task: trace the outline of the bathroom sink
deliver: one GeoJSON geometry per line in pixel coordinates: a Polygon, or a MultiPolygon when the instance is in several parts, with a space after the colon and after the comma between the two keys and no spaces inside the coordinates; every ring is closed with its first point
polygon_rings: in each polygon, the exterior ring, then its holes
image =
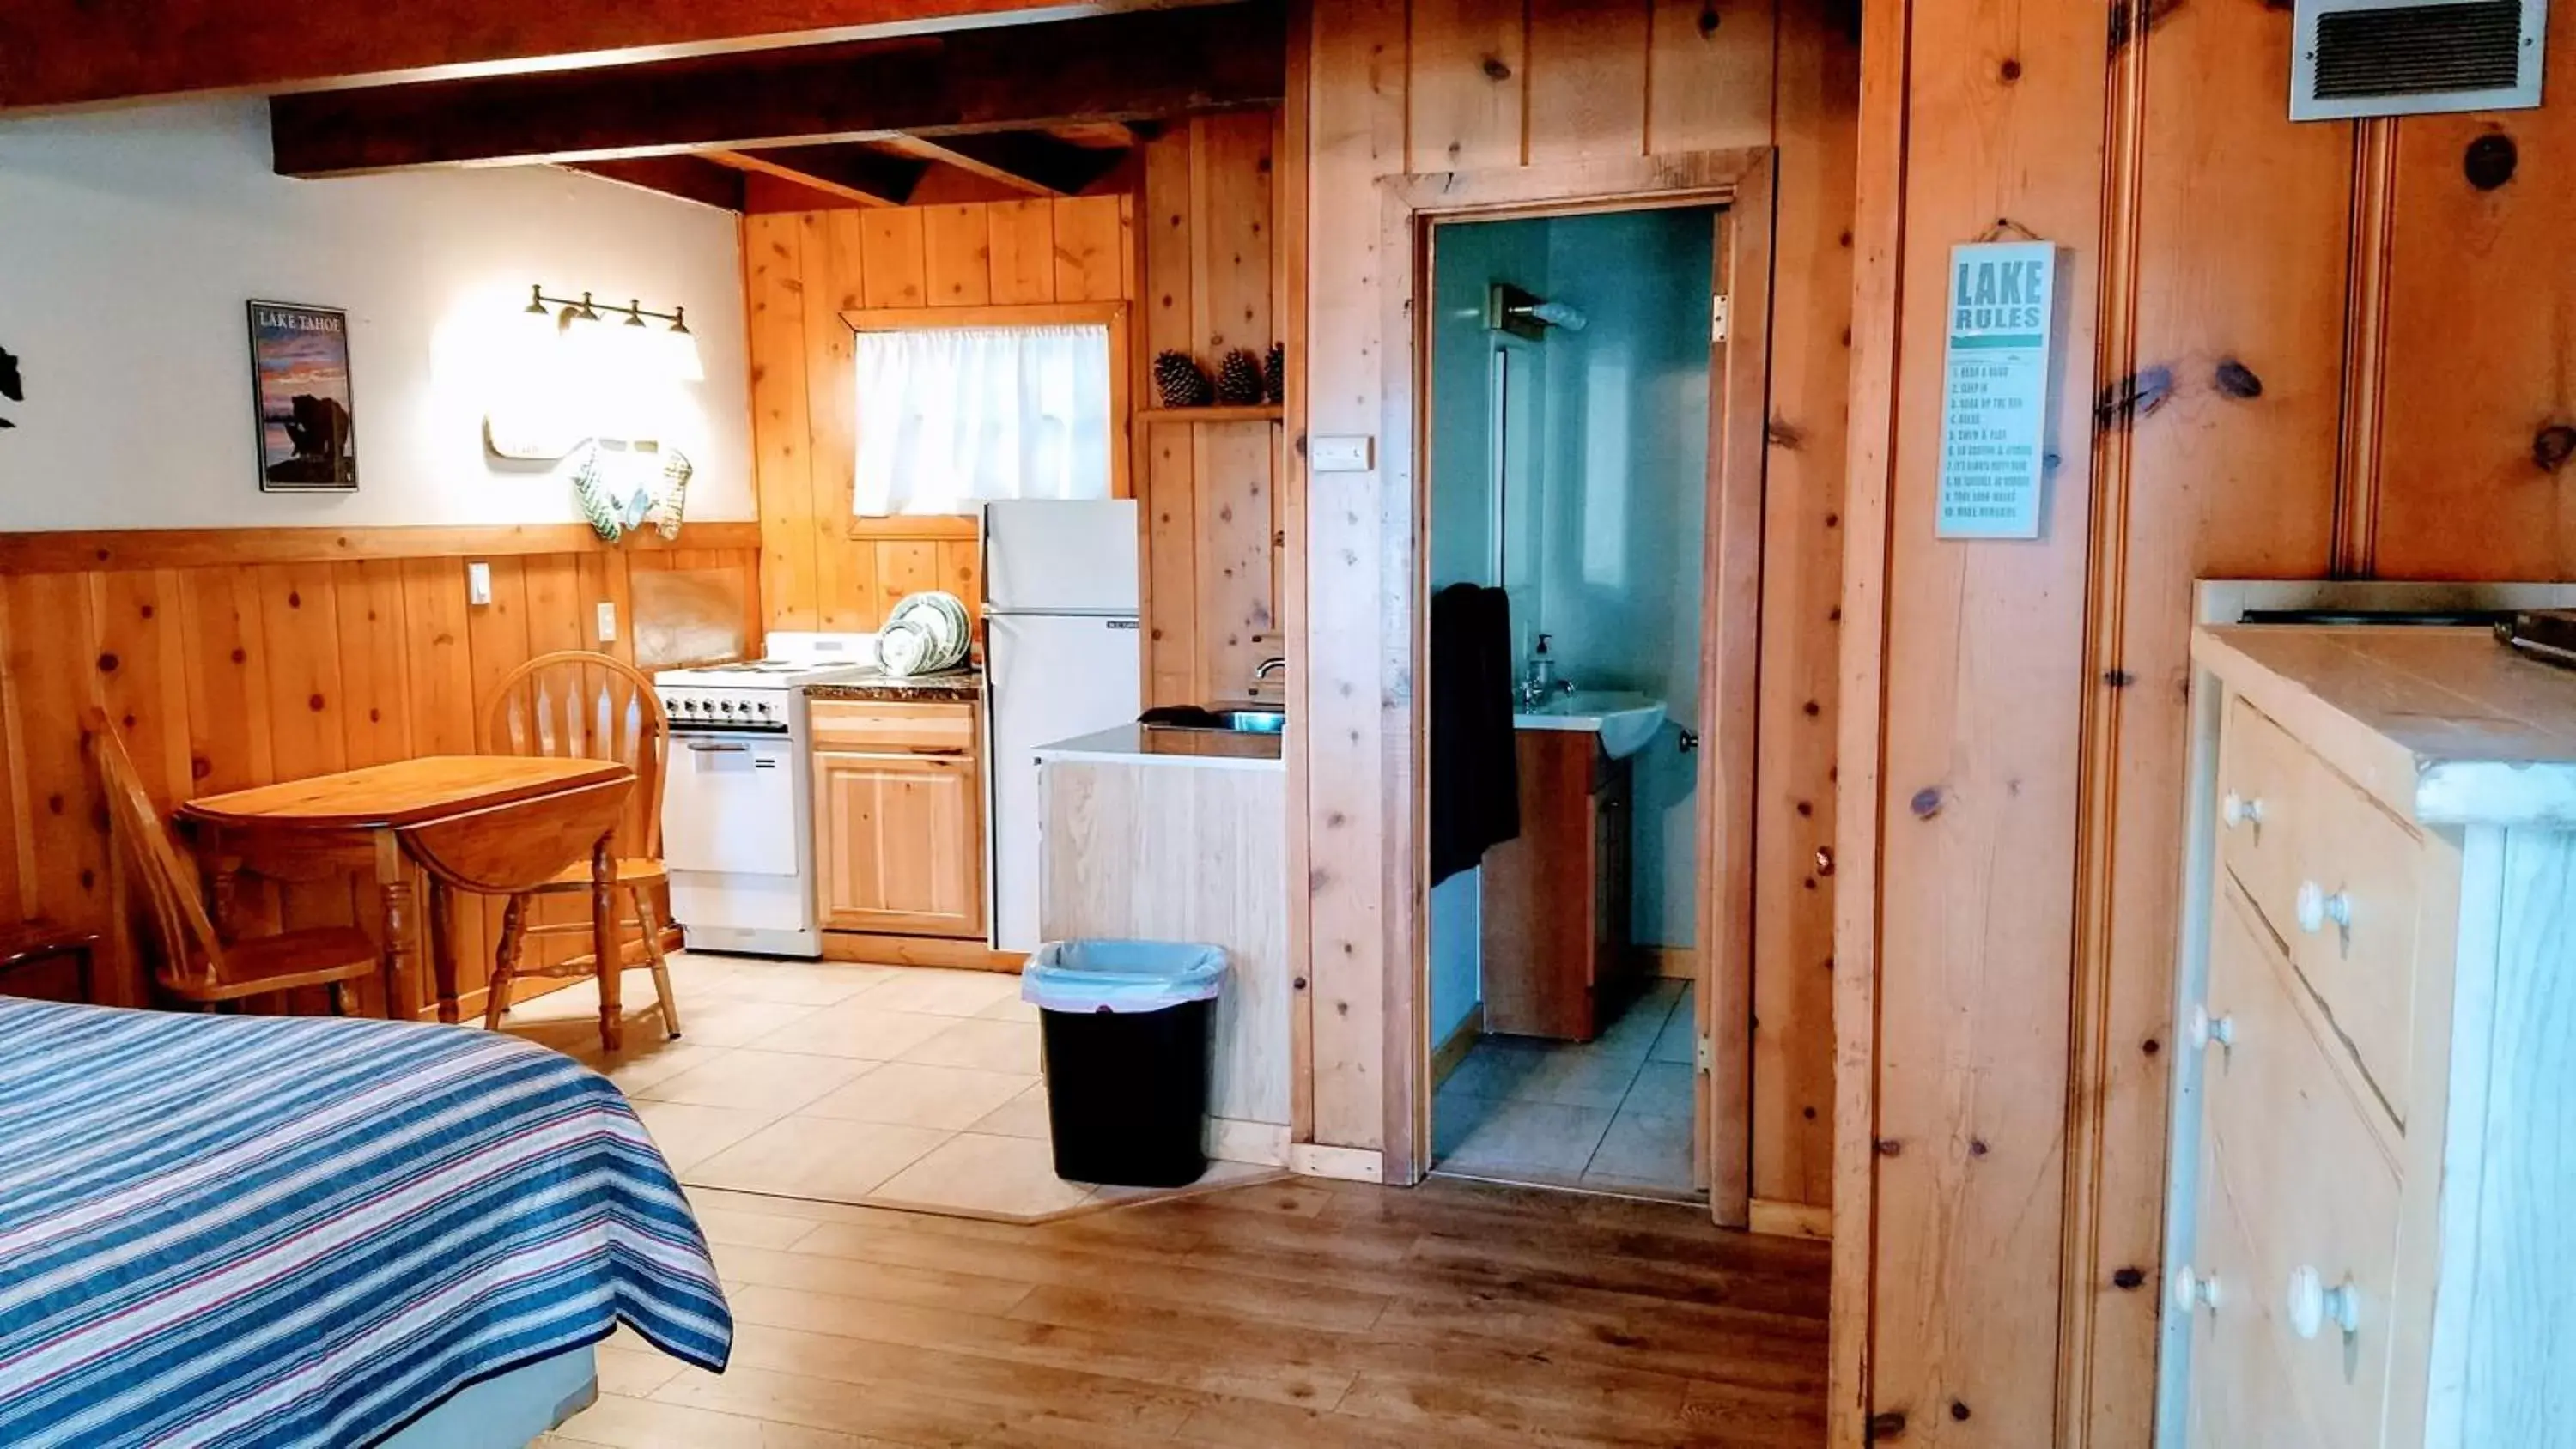
{"type": "Polygon", "coordinates": [[[1615,760],[1635,754],[1655,736],[1666,718],[1665,703],[1640,694],[1608,691],[1580,691],[1553,696],[1540,705],[1521,709],[1514,717],[1517,728],[1597,732],[1603,752],[1615,760]]]}

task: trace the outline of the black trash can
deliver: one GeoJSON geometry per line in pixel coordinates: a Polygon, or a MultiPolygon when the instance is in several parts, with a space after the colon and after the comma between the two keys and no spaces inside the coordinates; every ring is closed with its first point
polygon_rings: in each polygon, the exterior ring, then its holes
{"type": "Polygon", "coordinates": [[[1207,1170],[1204,1138],[1210,1069],[1210,1017],[1227,967],[1224,951],[1214,946],[1158,942],[1089,940],[1046,944],[1024,970],[1022,996],[1041,1010],[1043,1065],[1056,1172],[1066,1180],[1135,1187],[1178,1187],[1194,1182],[1207,1170]]]}

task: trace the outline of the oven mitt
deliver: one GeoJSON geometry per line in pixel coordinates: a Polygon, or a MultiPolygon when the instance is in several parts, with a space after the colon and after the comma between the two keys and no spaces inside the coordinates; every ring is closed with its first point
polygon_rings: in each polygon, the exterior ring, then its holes
{"type": "MultiPolygon", "coordinates": [[[[626,531],[651,523],[663,539],[676,538],[682,525],[687,484],[694,467],[677,449],[662,450],[657,486],[642,484],[622,490],[609,475],[619,470],[612,456],[595,440],[584,447],[574,474],[576,497],[584,515],[599,539],[616,543],[626,531]]],[[[633,459],[633,453],[618,455],[633,459]]]]}
{"type": "Polygon", "coordinates": [[[685,454],[674,448],[663,449],[662,484],[661,494],[647,517],[664,541],[676,539],[681,530],[688,484],[693,472],[693,465],[685,454]]]}

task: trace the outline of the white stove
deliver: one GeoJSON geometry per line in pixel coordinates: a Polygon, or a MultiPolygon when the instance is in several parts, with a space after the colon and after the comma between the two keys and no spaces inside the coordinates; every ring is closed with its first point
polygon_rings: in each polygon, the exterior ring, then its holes
{"type": "Polygon", "coordinates": [[[769,657],[755,661],[656,672],[654,683],[671,721],[672,752],[663,810],[665,860],[670,872],[673,911],[691,949],[811,958],[821,955],[812,867],[810,744],[804,686],[853,678],[876,664],[875,635],[783,632],[768,635],[769,657]]]}

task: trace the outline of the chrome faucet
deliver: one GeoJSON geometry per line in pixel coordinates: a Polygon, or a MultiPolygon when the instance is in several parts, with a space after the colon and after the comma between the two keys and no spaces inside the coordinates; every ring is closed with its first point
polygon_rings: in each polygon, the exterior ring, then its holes
{"type": "Polygon", "coordinates": [[[1252,672],[1252,678],[1257,682],[1268,680],[1283,672],[1289,662],[1282,656],[1273,656],[1258,663],[1252,672]]]}

